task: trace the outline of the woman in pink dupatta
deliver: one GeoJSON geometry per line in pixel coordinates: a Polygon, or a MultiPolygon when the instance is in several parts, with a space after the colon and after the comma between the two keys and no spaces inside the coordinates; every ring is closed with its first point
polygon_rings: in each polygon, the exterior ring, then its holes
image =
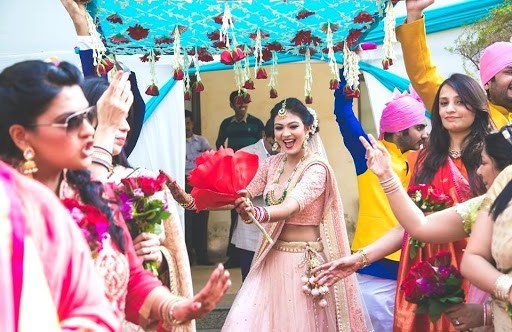
{"type": "Polygon", "coordinates": [[[249,220],[248,212],[254,214],[257,220],[265,223],[266,230],[272,237],[274,245],[263,239],[257,252],[249,273],[233,304],[221,331],[371,331],[372,327],[361,299],[355,275],[338,283],[325,294],[319,289],[320,295],[313,296],[315,290],[305,291],[305,275],[309,274],[308,268],[312,268],[322,262],[350,254],[342,206],[333,172],[328,163],[320,154],[319,138],[317,133],[318,123],[315,112],[307,108],[297,98],[288,98],[277,104],[271,111],[271,119],[274,123],[275,138],[282,152],[267,159],[247,188],[248,196],[253,197],[263,194],[267,207],[253,207],[248,198],[239,198],[236,203],[243,220],[249,220]]]}
{"type": "MultiPolygon", "coordinates": [[[[90,174],[86,169],[92,161],[94,126],[97,122],[95,107],[90,107],[80,87],[81,75],[78,69],[70,63],[62,62],[57,64],[38,61],[24,61],[9,67],[0,73],[0,157],[17,167],[26,174],[33,176],[63,198],[73,197],[100,210],[108,220],[108,231],[102,234],[102,244],[93,263],[103,278],[106,294],[118,319],[124,318],[141,326],[160,321],[162,330],[172,330],[183,322],[200,317],[210,312],[221,299],[230,286],[229,273],[220,266],[214,271],[207,284],[197,295],[191,298],[185,298],[171,294],[149,271],[143,270],[141,260],[136,253],[126,225],[116,205],[110,204],[106,198],[113,198],[112,193],[104,192],[103,184],[91,180],[90,174]]],[[[127,74],[119,72],[114,76],[110,92],[111,97],[106,101],[111,107],[129,108],[131,101],[127,74]]],[[[84,236],[90,236],[90,232],[84,232],[84,236]]]]}
{"type": "Polygon", "coordinates": [[[120,324],[105,296],[101,280],[94,269],[89,249],[78,227],[73,223],[69,214],[51,192],[44,186],[21,175],[0,161],[0,295],[0,330],[4,332],[27,331],[70,331],[79,330],[100,331],[117,331],[120,324]]]}

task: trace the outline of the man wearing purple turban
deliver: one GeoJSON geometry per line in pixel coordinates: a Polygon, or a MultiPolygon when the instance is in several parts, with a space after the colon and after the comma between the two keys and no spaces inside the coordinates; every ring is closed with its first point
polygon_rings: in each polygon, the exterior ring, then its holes
{"type": "MultiPolygon", "coordinates": [[[[344,80],[339,89],[335,91],[335,114],[345,145],[351,154],[356,168],[359,196],[359,211],[354,238],[352,245],[352,250],[359,252],[361,259],[357,272],[361,290],[375,331],[391,332],[393,325],[393,315],[398,267],[400,257],[399,246],[390,250],[392,254],[374,262],[369,262],[365,252],[363,248],[372,243],[397,226],[398,222],[395,217],[377,177],[367,168],[365,156],[366,150],[359,140],[360,136],[367,136],[354,114],[352,107],[352,99],[345,99],[343,92],[344,80]]],[[[419,150],[427,136],[424,105],[415,93],[400,93],[395,91],[392,99],[384,108],[380,122],[379,144],[383,145],[390,152],[393,169],[399,177],[403,186],[408,187],[411,174],[411,170],[407,162],[408,151],[419,150]]]]}
{"type": "MultiPolygon", "coordinates": [[[[429,110],[431,109],[436,93],[444,79],[438,72],[436,67],[432,62],[429,48],[426,42],[425,22],[422,11],[435,2],[435,0],[406,0],[407,14],[406,23],[396,28],[397,37],[401,44],[406,68],[409,79],[429,110]]],[[[497,42],[486,48],[481,56],[479,65],[481,82],[487,93],[489,100],[489,114],[497,129],[512,121],[512,42],[497,42]]]]}

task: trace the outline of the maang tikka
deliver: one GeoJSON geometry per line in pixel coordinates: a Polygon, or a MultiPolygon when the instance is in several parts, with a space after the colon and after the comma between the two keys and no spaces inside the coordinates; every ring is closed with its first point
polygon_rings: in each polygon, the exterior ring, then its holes
{"type": "Polygon", "coordinates": [[[282,103],[281,109],[278,112],[278,116],[281,118],[285,118],[287,116],[286,103],[286,99],[284,99],[282,103]]]}

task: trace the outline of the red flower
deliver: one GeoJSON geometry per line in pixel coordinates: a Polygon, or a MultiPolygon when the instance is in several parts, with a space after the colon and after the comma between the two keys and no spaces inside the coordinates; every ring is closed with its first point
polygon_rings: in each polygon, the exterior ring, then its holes
{"type": "Polygon", "coordinates": [[[112,23],[123,24],[122,18],[117,14],[112,14],[106,18],[108,21],[112,23]]]}
{"type": "Polygon", "coordinates": [[[165,44],[170,44],[174,42],[174,38],[168,37],[159,37],[154,39],[156,45],[165,44]]]}
{"type": "Polygon", "coordinates": [[[346,39],[347,45],[349,47],[351,47],[355,45],[362,34],[361,30],[355,29],[351,29],[346,39]]]}
{"type": "Polygon", "coordinates": [[[216,41],[213,43],[213,47],[220,49],[226,48],[226,41],[222,41],[218,40],[220,41],[216,41]]]}
{"type": "Polygon", "coordinates": [[[174,68],[174,72],[173,76],[175,80],[183,80],[184,76],[184,73],[182,69],[180,68],[176,68],[175,70],[174,68]]]}
{"type": "Polygon", "coordinates": [[[312,104],[313,102],[313,97],[311,95],[307,95],[305,98],[305,103],[308,104],[312,104]]]}
{"type": "Polygon", "coordinates": [[[344,94],[346,98],[359,98],[360,96],[360,90],[358,89],[353,90],[350,86],[346,85],[344,89],[344,94]]]}
{"type": "Polygon", "coordinates": [[[258,166],[258,160],[257,156],[240,150],[235,152],[231,149],[224,149],[222,146],[219,150],[206,152],[200,155],[196,160],[196,168],[191,171],[188,179],[191,186],[194,187],[191,193],[194,198],[198,210],[203,210],[207,208],[213,208],[231,204],[239,197],[238,191],[246,188],[256,173],[258,166]]]}
{"type": "MultiPolygon", "coordinates": [[[[339,24],[330,24],[331,32],[336,32],[339,28],[339,24]]],[[[322,32],[327,33],[328,31],[329,24],[328,23],[324,23],[321,28],[322,32]]]]}
{"type": "Polygon", "coordinates": [[[256,79],[267,79],[268,77],[266,70],[263,68],[258,68],[257,74],[256,75],[256,79]]]}
{"type": "Polygon", "coordinates": [[[311,56],[315,54],[316,53],[316,49],[312,47],[302,47],[300,48],[299,49],[299,53],[302,54],[306,54],[308,48],[309,48],[310,54],[311,56]]]}
{"type": "Polygon", "coordinates": [[[232,52],[232,57],[234,62],[237,62],[245,58],[246,56],[244,52],[241,49],[237,47],[232,52]]]}
{"type": "Polygon", "coordinates": [[[250,94],[248,93],[244,93],[243,96],[243,102],[244,104],[248,104],[252,101],[251,98],[250,94]]]}
{"type": "Polygon", "coordinates": [[[278,97],[278,93],[276,89],[273,86],[270,90],[270,98],[274,99],[278,97]]]}
{"type": "Polygon", "coordinates": [[[159,90],[157,85],[156,84],[152,84],[150,85],[149,85],[145,92],[146,95],[157,96],[159,95],[159,90]]]}
{"type": "Polygon", "coordinates": [[[195,93],[199,93],[203,91],[204,91],[204,86],[202,82],[200,81],[198,81],[193,84],[193,89],[195,93]]]}
{"type": "Polygon", "coordinates": [[[382,60],[382,66],[384,70],[388,70],[389,66],[393,65],[393,60],[391,58],[387,58],[387,57],[382,60]]]}
{"type": "Polygon", "coordinates": [[[242,93],[238,95],[235,98],[235,105],[240,106],[242,106],[244,103],[244,93],[242,93]]]}
{"type": "Polygon", "coordinates": [[[219,40],[220,36],[220,32],[217,30],[218,31],[214,31],[207,34],[207,36],[210,40],[214,41],[219,40]]]}
{"type": "Polygon", "coordinates": [[[361,11],[354,19],[354,23],[369,23],[373,22],[374,18],[372,15],[365,11],[361,11]]]}
{"type": "Polygon", "coordinates": [[[274,51],[278,52],[283,50],[283,47],[279,42],[275,41],[274,42],[268,43],[264,47],[270,51],[274,51]]]}
{"type": "Polygon", "coordinates": [[[218,15],[213,18],[215,23],[220,24],[224,23],[222,22],[223,20],[223,14],[220,14],[218,15]]]}
{"type": "MultiPolygon", "coordinates": [[[[199,61],[208,62],[213,61],[214,59],[211,53],[210,53],[205,49],[207,48],[202,47],[197,50],[198,55],[198,59],[199,61]]],[[[193,49],[187,53],[190,55],[195,55],[195,49],[193,49]]]]}
{"type": "Polygon", "coordinates": [[[340,82],[339,81],[337,78],[333,78],[330,80],[329,89],[332,90],[337,90],[339,87],[340,82]]]}
{"type": "Polygon", "coordinates": [[[436,256],[432,257],[431,258],[429,262],[434,266],[437,267],[449,267],[451,264],[451,260],[452,258],[450,252],[445,251],[441,251],[436,254],[436,256]]]}
{"type": "Polygon", "coordinates": [[[414,278],[407,278],[402,282],[401,286],[401,290],[404,291],[406,301],[414,303],[417,303],[423,299],[423,294],[422,294],[418,284],[414,278]]]}
{"type": "Polygon", "coordinates": [[[136,40],[140,40],[147,37],[149,32],[149,29],[144,28],[142,25],[138,24],[135,24],[137,25],[128,28],[127,30],[130,37],[136,40]]]}
{"type": "Polygon", "coordinates": [[[315,14],[315,12],[309,11],[304,9],[304,10],[299,11],[296,17],[298,20],[307,18],[308,17],[315,14]]]}
{"type": "MultiPolygon", "coordinates": [[[[260,35],[261,39],[268,38],[269,36],[269,34],[262,31],[260,31],[260,35]]],[[[255,40],[257,36],[257,32],[253,32],[255,33],[250,33],[249,36],[251,39],[255,40]]]]}
{"type": "Polygon", "coordinates": [[[192,99],[192,94],[190,90],[186,90],[184,93],[184,100],[189,101],[192,99]]]}
{"type": "Polygon", "coordinates": [[[243,87],[246,89],[251,90],[255,89],[254,87],[254,83],[252,79],[248,79],[244,84],[243,87]]]}
{"type": "Polygon", "coordinates": [[[220,61],[224,64],[227,65],[233,65],[235,61],[234,62],[232,54],[230,51],[226,50],[221,53],[220,61]]]}
{"type": "Polygon", "coordinates": [[[269,49],[265,48],[262,48],[261,57],[261,59],[264,63],[272,58],[272,53],[269,49]]]}
{"type": "Polygon", "coordinates": [[[117,35],[110,37],[110,42],[114,44],[118,44],[129,43],[129,39],[125,37],[125,36],[121,34],[117,34],[117,35]]]}
{"type": "Polygon", "coordinates": [[[108,72],[114,68],[114,64],[109,57],[105,57],[100,60],[100,61],[96,66],[96,72],[98,76],[102,76],[107,74],[108,72]]]}

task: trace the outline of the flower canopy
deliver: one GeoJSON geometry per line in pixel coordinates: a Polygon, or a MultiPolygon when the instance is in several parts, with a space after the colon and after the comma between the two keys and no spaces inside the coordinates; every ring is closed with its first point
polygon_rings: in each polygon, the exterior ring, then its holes
{"type": "Polygon", "coordinates": [[[94,0],[87,5],[88,10],[99,25],[108,50],[117,54],[146,54],[153,49],[157,49],[163,54],[173,54],[175,50],[176,30],[180,33],[181,46],[187,53],[198,52],[201,60],[206,61],[214,54],[219,54],[224,50],[232,46],[253,48],[257,40],[258,30],[261,37],[262,52],[266,62],[271,59],[270,51],[285,52],[291,54],[304,54],[309,46],[311,54],[328,52],[326,38],[328,26],[330,24],[335,52],[342,52],[345,40],[351,48],[384,14],[388,1],[384,0],[367,0],[363,1],[345,0],[312,0],[308,1],[264,0],[242,1],[192,0],[94,0]]]}

